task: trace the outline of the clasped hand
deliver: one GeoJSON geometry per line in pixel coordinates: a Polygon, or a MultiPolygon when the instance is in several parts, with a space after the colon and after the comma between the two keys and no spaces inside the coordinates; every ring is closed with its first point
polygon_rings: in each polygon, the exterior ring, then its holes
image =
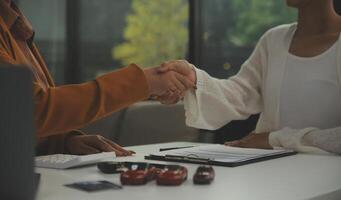
{"type": "Polygon", "coordinates": [[[158,67],[146,69],[145,72],[146,78],[150,88],[150,96],[164,104],[176,104],[179,100],[183,98],[185,92],[190,89],[195,88],[196,79],[196,75],[194,69],[191,64],[184,60],[177,60],[173,61],[169,61],[162,64],[158,67]]]}

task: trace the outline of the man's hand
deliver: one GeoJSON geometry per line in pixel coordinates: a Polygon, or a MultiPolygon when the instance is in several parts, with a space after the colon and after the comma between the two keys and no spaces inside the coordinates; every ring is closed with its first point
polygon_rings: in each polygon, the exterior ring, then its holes
{"type": "Polygon", "coordinates": [[[66,138],[66,149],[70,154],[81,155],[93,154],[103,152],[115,152],[117,157],[118,156],[129,156],[133,154],[133,152],[124,149],[120,146],[110,140],[103,137],[99,135],[71,135],[66,138]]]}
{"type": "Polygon", "coordinates": [[[240,140],[233,141],[229,142],[225,142],[225,145],[228,146],[236,147],[249,148],[269,149],[273,149],[272,148],[269,143],[269,133],[262,133],[258,134],[252,133],[251,134],[245,137],[240,140]]]}

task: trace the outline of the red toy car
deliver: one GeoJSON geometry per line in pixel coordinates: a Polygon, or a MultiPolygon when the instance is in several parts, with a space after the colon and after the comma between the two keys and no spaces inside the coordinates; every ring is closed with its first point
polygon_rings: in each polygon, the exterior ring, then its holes
{"type": "Polygon", "coordinates": [[[176,186],[177,185],[181,185],[185,180],[186,182],[187,178],[188,173],[186,168],[182,166],[178,165],[167,165],[164,169],[159,172],[156,179],[158,185],[172,185],[176,186]]]}
{"type": "Polygon", "coordinates": [[[125,185],[141,185],[145,184],[150,181],[155,179],[158,173],[162,170],[146,163],[136,163],[131,165],[129,170],[126,171],[121,173],[120,178],[122,184],[125,185]]]}

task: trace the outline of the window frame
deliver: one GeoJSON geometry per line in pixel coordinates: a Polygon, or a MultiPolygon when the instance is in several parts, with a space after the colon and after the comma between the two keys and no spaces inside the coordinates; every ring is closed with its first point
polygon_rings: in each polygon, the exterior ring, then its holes
{"type": "Polygon", "coordinates": [[[79,38],[80,30],[80,0],[67,0],[66,3],[66,42],[65,57],[66,59],[64,69],[64,79],[65,84],[76,84],[81,82],[82,73],[82,69],[80,65],[79,55],[80,45],[80,36],[79,38]]]}

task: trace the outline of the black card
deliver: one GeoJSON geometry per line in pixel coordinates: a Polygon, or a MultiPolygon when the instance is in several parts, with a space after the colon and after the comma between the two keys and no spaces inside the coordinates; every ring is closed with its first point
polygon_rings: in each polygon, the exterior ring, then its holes
{"type": "Polygon", "coordinates": [[[64,185],[64,186],[69,187],[80,190],[88,192],[101,191],[101,190],[114,189],[122,189],[122,185],[118,185],[108,181],[103,180],[101,181],[90,181],[78,182],[64,185]]]}

